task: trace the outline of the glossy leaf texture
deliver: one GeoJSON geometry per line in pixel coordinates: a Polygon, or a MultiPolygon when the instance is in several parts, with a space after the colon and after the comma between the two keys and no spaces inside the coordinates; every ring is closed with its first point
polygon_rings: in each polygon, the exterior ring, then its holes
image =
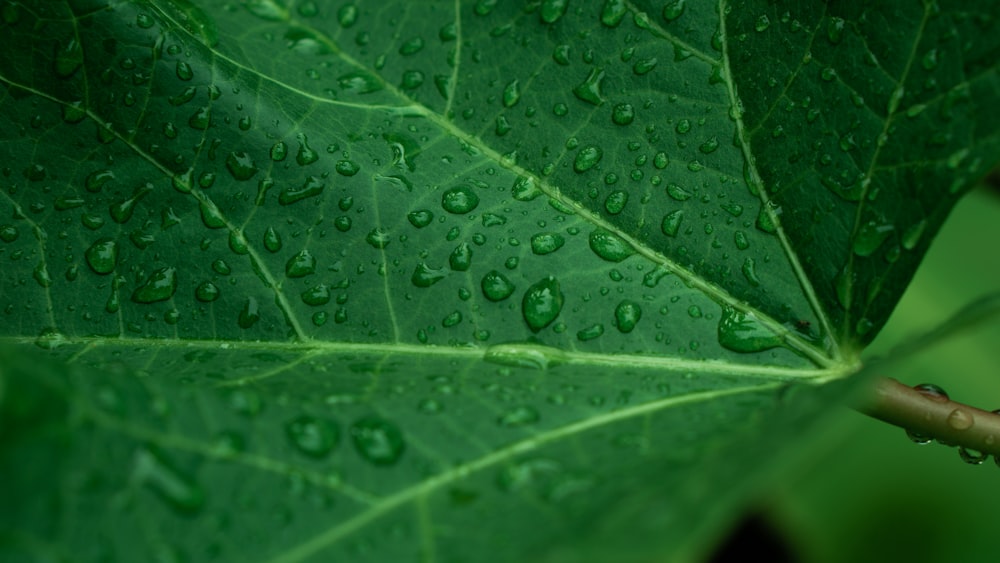
{"type": "Polygon", "coordinates": [[[5,486],[2,548],[15,555],[82,560],[444,561],[571,560],[686,552],[715,525],[777,441],[808,421],[835,387],[815,385],[857,371],[859,352],[881,328],[955,200],[998,161],[1000,142],[997,11],[944,2],[887,3],[866,8],[809,2],[790,7],[763,2],[490,1],[344,2],[257,0],[226,2],[3,1],[0,23],[6,46],[0,65],[0,236],[3,353],[3,466],[18,468],[5,486]]]}

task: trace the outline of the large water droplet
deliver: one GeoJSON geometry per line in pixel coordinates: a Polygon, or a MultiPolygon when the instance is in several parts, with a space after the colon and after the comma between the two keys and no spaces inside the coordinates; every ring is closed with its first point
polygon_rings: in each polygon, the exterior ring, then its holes
{"type": "Polygon", "coordinates": [[[573,89],[574,95],[582,101],[598,106],[602,104],[604,100],[601,94],[601,83],[605,76],[605,71],[601,68],[596,67],[591,69],[590,73],[585,80],[573,89]]]}
{"type": "Polygon", "coordinates": [[[319,158],[319,154],[309,146],[307,136],[302,133],[295,135],[299,145],[296,157],[296,161],[300,166],[304,166],[315,163],[319,158]]]}
{"type": "Polygon", "coordinates": [[[433,220],[434,216],[432,212],[428,210],[416,210],[418,211],[413,211],[407,214],[408,221],[415,227],[419,229],[428,226],[433,220]]]}
{"type": "Polygon", "coordinates": [[[300,188],[286,187],[279,195],[278,200],[281,205],[288,205],[310,197],[318,196],[325,189],[325,184],[320,177],[309,176],[300,188]]]}
{"type": "Polygon", "coordinates": [[[627,13],[628,9],[624,0],[606,0],[602,9],[600,18],[603,25],[612,28],[617,27],[627,13]]]}
{"type": "Polygon", "coordinates": [[[302,415],[286,423],[285,428],[286,435],[294,447],[303,454],[315,458],[322,458],[328,455],[338,443],[340,433],[339,428],[333,421],[306,415],[302,415]]]}
{"type": "Polygon", "coordinates": [[[256,299],[252,297],[245,298],[244,304],[238,316],[238,325],[244,329],[250,329],[260,318],[259,306],[256,299]]]}
{"type": "Polygon", "coordinates": [[[870,220],[861,225],[852,244],[852,249],[857,256],[868,257],[875,253],[878,249],[890,235],[895,228],[891,225],[882,223],[874,220],[870,220]]]}
{"type": "Polygon", "coordinates": [[[226,160],[226,166],[233,178],[239,181],[243,181],[248,180],[254,176],[258,171],[254,162],[248,154],[248,153],[240,151],[241,152],[231,152],[226,160]]]}
{"type": "Polygon", "coordinates": [[[452,270],[459,271],[466,271],[471,267],[472,250],[468,243],[463,242],[457,246],[449,256],[449,264],[452,270]]]}
{"type": "Polygon", "coordinates": [[[558,280],[552,276],[548,276],[529,287],[522,298],[522,313],[525,320],[532,332],[538,332],[552,323],[558,316],[564,304],[564,297],[558,280]]]}
{"type": "Polygon", "coordinates": [[[405,444],[402,433],[396,425],[382,418],[372,415],[357,420],[351,427],[350,432],[354,446],[362,457],[376,466],[387,466],[395,464],[405,451],[405,444]]]}
{"type": "Polygon", "coordinates": [[[297,278],[306,276],[314,273],[316,268],[316,260],[309,250],[305,249],[290,258],[286,264],[286,275],[291,278],[297,278]]]}
{"type": "Polygon", "coordinates": [[[605,230],[601,229],[596,229],[590,233],[589,242],[591,250],[600,257],[605,260],[613,262],[621,262],[636,252],[624,240],[605,230]]]}
{"type": "Polygon", "coordinates": [[[94,272],[103,275],[111,273],[115,269],[117,264],[118,250],[116,242],[109,238],[104,237],[97,240],[85,251],[85,257],[88,264],[94,272]]]}
{"type": "Polygon", "coordinates": [[[171,298],[176,291],[177,286],[176,273],[176,269],[172,267],[167,267],[155,271],[149,275],[146,281],[142,285],[135,289],[131,297],[133,301],[141,303],[152,303],[166,300],[171,298]]]}
{"type": "Polygon", "coordinates": [[[565,241],[564,237],[557,233],[539,233],[532,236],[530,242],[533,254],[544,255],[552,253],[559,249],[564,245],[565,241]]]}
{"type": "Polygon", "coordinates": [[[533,407],[525,405],[520,405],[509,409],[500,415],[497,421],[500,426],[507,427],[518,427],[530,425],[536,423],[540,420],[540,413],[533,407]]]}
{"type": "Polygon", "coordinates": [[[198,285],[195,290],[195,296],[199,301],[209,303],[207,302],[212,302],[218,299],[220,295],[220,290],[213,282],[205,281],[198,285]]]}
{"type": "Polygon", "coordinates": [[[521,94],[518,80],[514,79],[507,84],[503,90],[502,101],[504,107],[509,108],[517,104],[520,98],[521,94]]]}
{"type": "Polygon", "coordinates": [[[719,343],[724,347],[732,351],[747,353],[758,352],[782,345],[782,338],[771,331],[761,324],[753,314],[737,310],[733,307],[725,306],[719,322],[717,331],[719,343]]]}
{"type": "Polygon", "coordinates": [[[443,269],[438,269],[432,268],[425,263],[421,262],[416,267],[411,277],[411,282],[414,286],[422,288],[430,287],[447,276],[448,272],[443,269]]]}
{"type": "Polygon", "coordinates": [[[573,165],[576,172],[581,173],[591,169],[599,163],[603,156],[603,150],[599,147],[593,145],[589,145],[581,149],[577,154],[573,165]]]}
{"type": "Polygon", "coordinates": [[[479,202],[479,197],[470,186],[464,185],[460,185],[449,189],[442,194],[442,206],[446,211],[456,214],[464,214],[470,212],[478,206],[479,202]]]}
{"type": "Polygon", "coordinates": [[[642,311],[638,303],[628,300],[624,300],[617,305],[614,313],[618,330],[623,333],[630,333],[635,327],[642,315],[642,311]]]}

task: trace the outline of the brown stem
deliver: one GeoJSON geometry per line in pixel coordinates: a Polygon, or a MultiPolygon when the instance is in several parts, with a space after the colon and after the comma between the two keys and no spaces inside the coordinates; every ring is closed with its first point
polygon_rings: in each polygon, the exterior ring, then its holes
{"type": "Polygon", "coordinates": [[[856,410],[872,417],[905,429],[919,435],[938,440],[949,445],[960,446],[985,454],[1000,456],[1000,414],[979,409],[946,398],[929,395],[889,378],[878,378],[871,389],[863,396],[856,410]]]}

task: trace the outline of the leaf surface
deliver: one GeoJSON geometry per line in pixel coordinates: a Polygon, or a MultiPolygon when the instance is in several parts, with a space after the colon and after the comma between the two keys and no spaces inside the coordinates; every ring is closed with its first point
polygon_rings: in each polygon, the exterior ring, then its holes
{"type": "Polygon", "coordinates": [[[4,540],[11,552],[79,559],[373,560],[600,559],[595,544],[644,557],[651,551],[685,553],[695,535],[709,533],[748,473],[766,457],[746,440],[819,409],[811,390],[786,396],[791,384],[823,382],[858,370],[858,353],[883,324],[955,199],[999,159],[998,93],[996,20],[941,2],[860,9],[816,3],[791,12],[759,2],[278,2],[102,1],[4,3],[2,28],[12,44],[0,66],[3,173],[3,340],[9,347],[3,401],[5,457],[20,469],[3,497],[19,509],[4,540]]]}

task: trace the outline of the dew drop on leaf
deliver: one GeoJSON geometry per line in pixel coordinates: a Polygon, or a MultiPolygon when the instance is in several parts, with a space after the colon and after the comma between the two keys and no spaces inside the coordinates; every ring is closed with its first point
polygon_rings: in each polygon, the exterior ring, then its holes
{"type": "Polygon", "coordinates": [[[476,208],[479,203],[479,196],[474,192],[472,188],[466,185],[460,185],[449,189],[442,194],[442,207],[447,211],[454,214],[463,214],[468,213],[476,208]]]}
{"type": "Polygon", "coordinates": [[[558,280],[551,275],[530,286],[525,293],[522,299],[522,315],[529,328],[536,333],[554,322],[560,313],[564,303],[564,297],[558,280]]]}
{"type": "Polygon", "coordinates": [[[239,326],[243,329],[248,329],[258,322],[260,318],[259,306],[257,300],[253,297],[249,297],[245,299],[237,320],[239,326]]]}
{"type": "Polygon", "coordinates": [[[578,331],[576,335],[578,340],[583,341],[589,341],[600,337],[604,332],[604,324],[597,323],[578,331]]]}
{"type": "Polygon", "coordinates": [[[524,405],[520,405],[509,409],[500,415],[497,422],[500,426],[508,428],[527,426],[536,423],[540,420],[540,413],[533,407],[524,405]]]}
{"type": "Polygon", "coordinates": [[[287,262],[285,270],[286,274],[289,278],[300,278],[315,273],[316,267],[316,258],[309,250],[305,249],[292,256],[287,262]]]}
{"type": "Polygon", "coordinates": [[[730,350],[745,353],[759,352],[782,345],[782,339],[761,324],[753,314],[739,311],[732,307],[725,305],[717,329],[719,344],[730,350]]]}
{"type": "Polygon", "coordinates": [[[638,303],[628,300],[623,300],[617,305],[614,313],[617,327],[620,332],[624,333],[628,333],[632,332],[642,316],[642,310],[638,303]]]}
{"type": "Polygon", "coordinates": [[[158,453],[146,448],[140,448],[134,456],[130,482],[143,485],[149,488],[175,511],[184,515],[189,515],[199,512],[205,502],[205,492],[193,478],[181,472],[158,453]]]}
{"type": "Polygon", "coordinates": [[[243,181],[248,180],[254,176],[258,171],[257,167],[249,155],[245,152],[231,152],[226,159],[226,166],[232,177],[238,181],[243,181]]]}
{"type": "Polygon", "coordinates": [[[481,288],[484,296],[489,300],[493,302],[498,302],[506,299],[512,295],[516,289],[513,283],[502,273],[495,270],[491,270],[481,279],[481,288]]]}
{"type": "Polygon", "coordinates": [[[573,89],[573,94],[580,100],[596,106],[603,104],[604,100],[601,93],[601,83],[605,76],[605,72],[602,68],[596,67],[592,68],[586,79],[573,89]]]}
{"type": "Polygon", "coordinates": [[[407,213],[407,220],[415,227],[419,229],[428,226],[433,220],[434,216],[432,212],[428,210],[418,210],[407,213]]]}
{"type": "Polygon", "coordinates": [[[564,245],[565,241],[564,237],[557,233],[539,233],[532,236],[530,242],[532,252],[537,255],[544,255],[552,253],[559,249],[564,245]]]}
{"type": "Polygon", "coordinates": [[[275,253],[281,250],[282,246],[282,240],[279,234],[272,227],[268,227],[265,232],[263,238],[264,247],[270,252],[275,253]]]}
{"type": "Polygon", "coordinates": [[[581,173],[591,169],[598,164],[603,156],[603,149],[594,145],[590,145],[583,148],[577,153],[573,166],[576,172],[581,173]]]}
{"type": "Polygon", "coordinates": [[[112,239],[106,237],[102,237],[95,241],[85,252],[85,258],[88,264],[93,271],[98,274],[105,275],[111,273],[117,267],[118,249],[116,242],[112,239]]]}
{"type": "Polygon", "coordinates": [[[395,464],[403,454],[405,449],[405,444],[401,430],[394,424],[380,417],[372,415],[357,420],[350,427],[351,438],[357,452],[366,460],[376,466],[389,466],[395,464]]]}
{"type": "Polygon", "coordinates": [[[670,0],[664,7],[662,11],[662,16],[667,22],[671,22],[679,18],[683,14],[685,7],[685,0],[670,0]]]}
{"type": "Polygon", "coordinates": [[[151,273],[143,284],[135,289],[132,294],[131,299],[136,302],[145,304],[168,300],[175,294],[177,286],[176,268],[171,267],[159,269],[151,273]]]}
{"type": "Polygon", "coordinates": [[[333,421],[308,415],[302,415],[291,420],[285,424],[285,432],[287,437],[296,450],[310,457],[317,458],[322,458],[328,455],[338,443],[340,435],[339,427],[333,421]]]}
{"type": "Polygon", "coordinates": [[[415,286],[421,288],[426,288],[430,287],[447,276],[447,270],[433,268],[421,261],[415,268],[411,277],[411,283],[415,286]]]}
{"type": "Polygon", "coordinates": [[[627,13],[628,9],[624,0],[605,0],[602,10],[600,18],[602,24],[607,27],[614,28],[619,25],[627,13]]]}
{"type": "Polygon", "coordinates": [[[601,229],[596,229],[589,234],[589,244],[592,251],[603,259],[612,262],[621,262],[636,252],[624,240],[605,230],[601,229]]]}
{"type": "Polygon", "coordinates": [[[463,242],[457,246],[449,256],[449,264],[452,270],[459,271],[466,271],[471,267],[472,250],[468,243],[463,242]]]}

